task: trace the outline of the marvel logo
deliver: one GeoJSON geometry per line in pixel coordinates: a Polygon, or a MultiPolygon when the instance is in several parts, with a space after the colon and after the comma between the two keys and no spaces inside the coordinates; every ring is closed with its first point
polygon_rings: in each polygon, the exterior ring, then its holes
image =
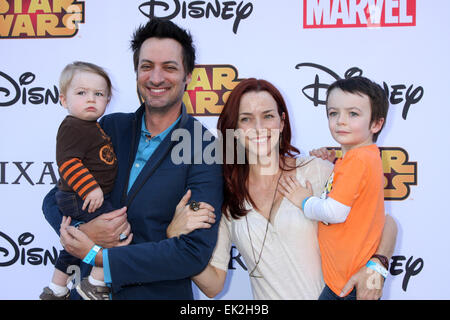
{"type": "Polygon", "coordinates": [[[416,0],[303,0],[303,28],[332,28],[355,27],[381,27],[404,26],[416,26],[416,0]]]}

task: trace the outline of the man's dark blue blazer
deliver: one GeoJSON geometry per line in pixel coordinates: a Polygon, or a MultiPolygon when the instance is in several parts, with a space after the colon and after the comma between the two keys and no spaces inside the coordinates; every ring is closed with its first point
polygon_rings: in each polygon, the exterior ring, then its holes
{"type": "MultiPolygon", "coordinates": [[[[191,159],[190,163],[175,164],[171,159],[173,148],[180,142],[171,140],[172,132],[168,134],[151,156],[127,194],[129,175],[138,147],[141,129],[141,120],[145,109],[143,104],[135,113],[116,113],[104,116],[100,122],[103,129],[111,138],[118,161],[118,172],[114,188],[111,194],[111,200],[116,208],[127,206],[127,215],[133,235],[133,242],[128,246],[107,249],[112,281],[112,299],[193,299],[190,277],[199,273],[207,266],[217,240],[218,224],[220,220],[223,197],[223,179],[222,166],[218,164],[206,164],[203,159],[201,163],[194,165],[194,160],[211,142],[202,139],[205,128],[195,119],[187,113],[184,104],[180,120],[173,130],[186,129],[193,141],[189,142],[191,159]],[[189,188],[192,192],[191,200],[207,202],[215,208],[216,222],[211,228],[195,230],[188,235],[167,239],[166,230],[173,217],[176,205],[189,188]],[[194,135],[194,122],[202,133],[202,137],[194,135]],[[202,148],[195,147],[194,139],[201,144],[202,148]]],[[[62,217],[54,199],[55,187],[46,196],[43,203],[43,211],[47,220],[58,233],[62,217]]],[[[175,150],[180,151],[179,145],[175,150]]]]}

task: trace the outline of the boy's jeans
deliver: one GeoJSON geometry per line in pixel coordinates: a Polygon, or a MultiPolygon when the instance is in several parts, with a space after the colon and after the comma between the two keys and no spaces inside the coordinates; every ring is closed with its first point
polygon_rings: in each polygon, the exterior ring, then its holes
{"type": "MultiPolygon", "coordinates": [[[[114,209],[109,199],[109,194],[104,196],[104,201],[101,207],[91,214],[86,210],[81,209],[84,201],[74,192],[66,192],[58,190],[55,195],[56,201],[60,210],[64,216],[69,216],[73,219],[85,222],[87,222],[99,216],[99,215],[113,211],[114,209]]],[[[71,255],[66,250],[61,250],[56,262],[55,268],[67,274],[68,267],[71,265],[75,265],[80,266],[81,260],[71,255]]]]}
{"type": "Polygon", "coordinates": [[[348,295],[344,297],[340,297],[337,295],[326,285],[321,294],[320,295],[318,300],[356,300],[356,288],[353,288],[353,289],[348,295]]]}

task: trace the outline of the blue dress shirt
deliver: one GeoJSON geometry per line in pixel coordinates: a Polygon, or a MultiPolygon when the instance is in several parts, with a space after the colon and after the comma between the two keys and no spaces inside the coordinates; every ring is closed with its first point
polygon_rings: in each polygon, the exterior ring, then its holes
{"type": "MultiPolygon", "coordinates": [[[[179,121],[181,117],[181,114],[169,127],[159,134],[153,137],[150,132],[146,129],[145,118],[145,112],[142,118],[141,129],[141,134],[137,152],[132,168],[131,167],[127,193],[130,190],[136,179],[140,173],[142,169],[150,158],[153,153],[168,134],[179,121]]],[[[103,249],[103,259],[104,281],[106,284],[110,284],[112,282],[110,270],[109,266],[108,251],[107,249],[103,249]]]]}

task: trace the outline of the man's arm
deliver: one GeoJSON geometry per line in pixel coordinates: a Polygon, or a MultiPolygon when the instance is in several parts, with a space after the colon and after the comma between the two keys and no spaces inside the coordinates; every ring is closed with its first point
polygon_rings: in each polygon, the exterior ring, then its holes
{"type": "MultiPolygon", "coordinates": [[[[364,266],[357,273],[352,276],[342,290],[341,296],[350,291],[355,285],[357,290],[357,300],[378,300],[382,295],[382,290],[384,283],[384,279],[382,275],[364,266]]],[[[394,219],[389,215],[387,214],[381,240],[376,253],[377,254],[385,256],[390,260],[393,254],[396,245],[397,229],[397,225],[394,219]]],[[[372,258],[371,260],[377,263],[381,264],[377,258],[372,258]]]]}
{"type": "MultiPolygon", "coordinates": [[[[217,239],[217,234],[223,198],[223,184],[222,169],[220,165],[210,165],[203,164],[191,166],[187,180],[187,187],[192,193],[191,199],[208,203],[214,207],[217,221],[208,229],[198,229],[189,234],[162,240],[158,242],[147,242],[121,247],[112,248],[108,250],[108,258],[112,281],[112,288],[114,292],[120,291],[124,285],[142,284],[159,281],[185,279],[201,272],[207,265],[214,249],[217,239]]],[[[101,259],[98,254],[96,258],[101,259]]]]}
{"type": "MultiPolygon", "coordinates": [[[[120,244],[119,237],[120,233],[125,233],[127,236],[130,232],[130,226],[127,221],[126,208],[122,208],[109,213],[103,214],[89,222],[80,225],[79,229],[85,233],[91,240],[105,248],[113,247],[120,244]]],[[[60,237],[60,227],[63,216],[57,205],[55,195],[58,189],[55,185],[44,198],[42,208],[45,218],[60,237]]],[[[76,225],[80,223],[80,221],[72,220],[70,225],[76,225]]]]}
{"type": "Polygon", "coordinates": [[[394,219],[390,215],[386,215],[386,219],[385,224],[383,230],[382,237],[376,253],[380,255],[384,255],[390,260],[393,254],[395,247],[396,243],[397,231],[398,233],[397,225],[394,219]]]}

